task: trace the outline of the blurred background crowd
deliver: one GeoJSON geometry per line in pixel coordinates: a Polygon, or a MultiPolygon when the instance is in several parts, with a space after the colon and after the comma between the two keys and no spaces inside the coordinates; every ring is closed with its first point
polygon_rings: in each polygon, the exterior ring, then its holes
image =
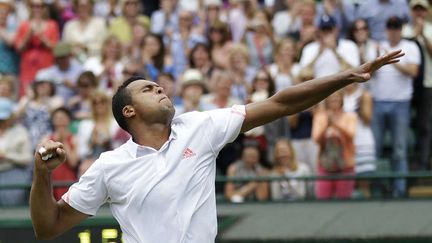
{"type": "MultiPolygon", "coordinates": [[[[31,184],[33,151],[41,140],[52,139],[63,143],[68,154],[66,162],[52,172],[53,181],[76,181],[102,152],[116,148],[130,138],[129,134],[119,128],[111,113],[111,97],[121,82],[132,76],[141,76],[158,83],[175,104],[176,116],[186,112],[208,110],[261,101],[282,89],[357,66],[389,51],[401,49],[406,53],[399,63],[386,66],[377,72],[368,83],[351,85],[331,96],[320,104],[296,115],[283,118],[243,134],[221,151],[217,161],[218,174],[228,176],[286,176],[292,179],[267,182],[230,182],[216,188],[231,202],[242,202],[246,200],[296,200],[311,196],[319,199],[352,198],[354,190],[367,199],[374,185],[365,181],[343,180],[319,180],[307,183],[294,177],[321,175],[355,175],[374,174],[378,169],[377,161],[386,157],[393,172],[430,171],[432,92],[432,26],[429,13],[430,3],[426,0],[177,0],[144,1],[134,0],[0,0],[0,185],[31,184]]],[[[0,190],[0,205],[19,205],[26,202],[27,190],[0,190]]],[[[392,197],[405,197],[407,193],[407,180],[397,179],[391,186],[392,197]]],[[[59,187],[54,190],[54,198],[59,198],[68,188],[59,187]]]]}

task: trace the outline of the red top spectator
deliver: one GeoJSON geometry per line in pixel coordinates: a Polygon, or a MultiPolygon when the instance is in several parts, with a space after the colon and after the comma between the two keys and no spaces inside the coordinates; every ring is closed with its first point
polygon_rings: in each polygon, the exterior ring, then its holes
{"type": "Polygon", "coordinates": [[[48,18],[48,9],[42,0],[30,0],[30,19],[21,23],[18,29],[15,41],[15,46],[20,55],[20,96],[25,94],[29,84],[33,81],[38,70],[53,65],[54,61],[52,50],[59,39],[59,29],[56,22],[48,18]]]}

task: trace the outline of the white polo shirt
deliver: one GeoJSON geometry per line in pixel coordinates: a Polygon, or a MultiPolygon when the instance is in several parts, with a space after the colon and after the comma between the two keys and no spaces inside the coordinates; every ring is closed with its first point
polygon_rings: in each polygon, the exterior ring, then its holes
{"type": "MultiPolygon", "coordinates": [[[[393,65],[385,65],[374,73],[370,81],[370,89],[374,100],[379,101],[406,102],[411,100],[413,92],[413,78],[408,75],[401,72],[393,65]]],[[[388,41],[384,41],[380,43],[380,56],[386,52],[389,52],[401,49],[406,54],[402,57],[401,57],[399,62],[401,65],[414,64],[419,65],[421,61],[421,55],[418,46],[412,41],[402,39],[395,47],[391,47],[388,41]]],[[[377,56],[377,50],[370,50],[367,54],[368,59],[373,61],[377,56]]]]}
{"type": "MultiPolygon", "coordinates": [[[[318,58],[313,66],[314,76],[317,78],[329,75],[332,75],[341,71],[340,63],[337,57],[331,49],[325,48],[318,58]]],[[[336,52],[349,64],[354,67],[358,66],[360,63],[360,55],[357,47],[354,42],[346,39],[339,39],[337,45],[336,52]]],[[[306,45],[303,50],[300,62],[301,67],[305,67],[311,64],[315,58],[319,53],[320,43],[316,41],[306,45]]]]}
{"type": "Polygon", "coordinates": [[[124,242],[131,243],[147,243],[162,242],[167,243],[194,242],[199,243],[214,242],[217,232],[217,222],[215,192],[215,160],[219,152],[227,143],[231,142],[238,136],[245,117],[245,106],[233,106],[232,108],[220,109],[204,112],[192,112],[183,114],[173,119],[171,134],[168,141],[158,150],[148,147],[140,146],[130,140],[115,150],[104,153],[69,190],[62,198],[66,202],[72,207],[83,213],[94,216],[102,204],[109,202],[113,216],[117,219],[122,229],[124,242]]]}

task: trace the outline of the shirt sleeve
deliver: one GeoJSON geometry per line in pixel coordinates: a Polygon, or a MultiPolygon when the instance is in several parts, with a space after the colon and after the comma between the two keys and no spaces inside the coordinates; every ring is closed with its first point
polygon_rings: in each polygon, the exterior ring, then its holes
{"type": "Polygon", "coordinates": [[[408,55],[406,55],[403,57],[401,58],[406,58],[406,63],[411,64],[415,64],[419,65],[421,61],[421,56],[420,51],[418,47],[415,43],[415,42],[410,41],[409,44],[409,50],[406,50],[406,51],[408,55]]]}
{"type": "Polygon", "coordinates": [[[246,110],[244,105],[235,105],[231,108],[217,109],[205,112],[210,116],[210,122],[208,126],[209,132],[209,137],[210,143],[212,147],[215,152],[219,152],[226,144],[234,141],[239,134],[246,114],[246,110]]]}
{"type": "Polygon", "coordinates": [[[104,174],[101,162],[100,160],[96,160],[90,167],[81,177],[78,182],[72,185],[69,189],[62,197],[63,200],[73,208],[83,213],[90,215],[95,215],[100,207],[102,205],[107,201],[108,195],[106,184],[104,180],[104,174]]]}
{"type": "Polygon", "coordinates": [[[348,41],[346,43],[346,47],[347,47],[346,51],[341,53],[341,54],[347,63],[348,62],[351,66],[355,67],[360,65],[360,55],[357,47],[354,42],[348,41]]]}

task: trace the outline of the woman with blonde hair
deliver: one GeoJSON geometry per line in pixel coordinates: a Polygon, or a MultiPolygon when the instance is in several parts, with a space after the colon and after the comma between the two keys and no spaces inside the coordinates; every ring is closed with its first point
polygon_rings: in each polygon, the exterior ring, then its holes
{"type": "Polygon", "coordinates": [[[78,128],[78,154],[81,160],[81,163],[79,167],[78,176],[82,175],[102,152],[110,150],[114,148],[113,141],[115,136],[120,128],[119,128],[112,115],[111,110],[111,97],[104,92],[100,91],[95,91],[91,97],[92,118],[81,121],[78,128]]]}
{"type": "Polygon", "coordinates": [[[246,31],[243,38],[244,42],[247,46],[249,51],[249,59],[252,66],[256,68],[260,68],[269,64],[273,62],[275,42],[270,24],[265,14],[261,12],[257,12],[254,18],[248,24],[246,31]]]}
{"type": "Polygon", "coordinates": [[[296,57],[297,53],[296,48],[296,43],[294,39],[288,38],[283,39],[277,44],[276,49],[275,62],[267,66],[267,70],[268,70],[275,81],[276,89],[278,91],[283,89],[294,85],[300,83],[298,76],[300,72],[301,67],[296,61],[296,57]]]}
{"type": "Polygon", "coordinates": [[[249,65],[248,52],[247,47],[243,44],[235,44],[230,47],[228,61],[229,59],[229,66],[228,71],[231,77],[233,83],[232,88],[232,93],[234,97],[241,100],[245,103],[247,99],[249,92],[251,88],[252,82],[258,70],[249,65]]]}
{"type": "Polygon", "coordinates": [[[295,152],[291,143],[288,139],[284,138],[278,140],[275,144],[274,153],[274,166],[271,175],[276,176],[284,176],[290,179],[286,180],[273,181],[271,184],[271,196],[272,200],[292,200],[301,199],[305,198],[306,194],[306,180],[296,180],[295,177],[301,177],[310,175],[310,171],[307,165],[302,162],[298,161],[296,157],[295,152]]]}
{"type": "Polygon", "coordinates": [[[84,69],[88,71],[92,71],[99,79],[99,86],[102,90],[106,90],[111,91],[113,87],[122,77],[122,73],[124,66],[122,59],[122,47],[120,42],[118,38],[114,36],[108,36],[103,43],[101,55],[89,58],[84,64],[84,69]]]}
{"type": "MultiPolygon", "coordinates": [[[[312,136],[319,146],[319,155],[318,159],[317,172],[319,176],[336,175],[354,175],[355,159],[355,152],[354,137],[356,132],[357,120],[355,113],[344,112],[343,107],[343,94],[341,90],[329,96],[325,101],[325,108],[314,115],[313,119],[312,136]]],[[[339,199],[346,198],[350,198],[354,188],[355,180],[347,180],[316,180],[316,197],[319,199],[330,199],[334,196],[339,199]]]]}

